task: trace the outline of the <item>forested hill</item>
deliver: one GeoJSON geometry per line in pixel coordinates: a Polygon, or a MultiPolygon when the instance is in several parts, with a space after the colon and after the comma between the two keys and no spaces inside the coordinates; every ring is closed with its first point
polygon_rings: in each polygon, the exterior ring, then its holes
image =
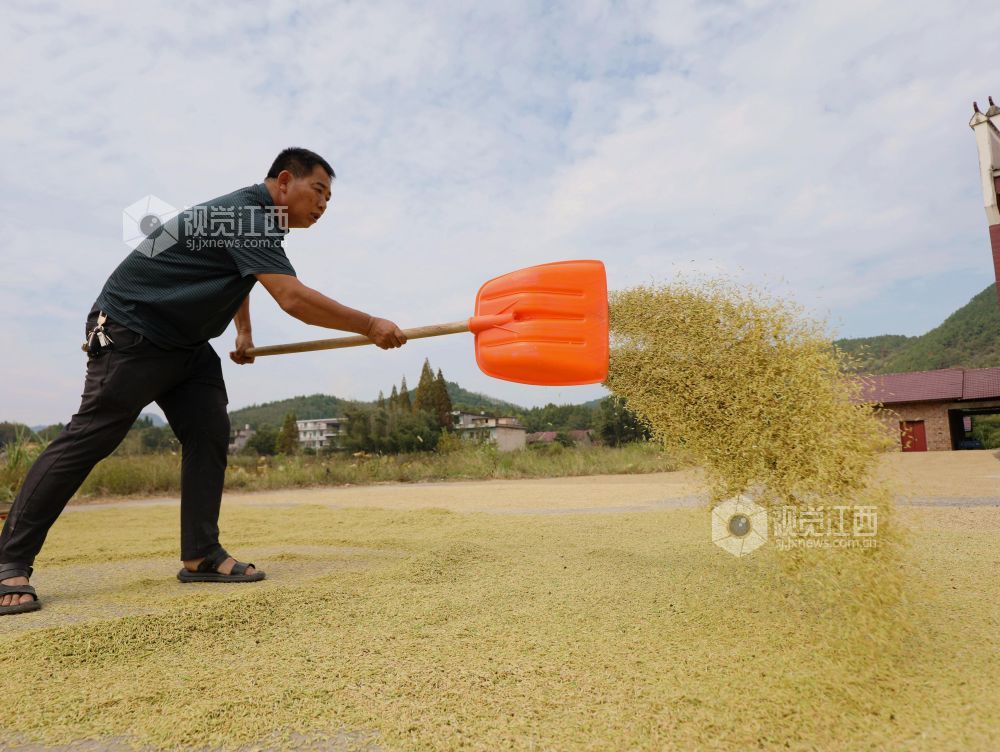
{"type": "Polygon", "coordinates": [[[345,409],[359,403],[324,394],[305,395],[246,407],[230,412],[231,425],[236,429],[248,424],[254,427],[266,425],[280,427],[287,413],[294,413],[297,419],[301,420],[342,416],[345,409]]]}
{"type": "Polygon", "coordinates": [[[871,337],[836,340],[835,345],[858,356],[861,362],[860,370],[873,373],[888,373],[956,367],[975,368],[1000,366],[1000,308],[997,301],[996,287],[994,283],[974,297],[970,302],[950,315],[941,325],[920,336],[884,335],[871,337]]]}
{"type": "MultiPolygon", "coordinates": [[[[268,425],[275,427],[280,426],[286,414],[294,413],[297,419],[302,420],[343,416],[346,409],[356,405],[371,405],[373,402],[361,402],[343,399],[332,395],[315,394],[306,396],[300,396],[243,408],[230,412],[231,424],[236,428],[248,424],[253,426],[268,425]]],[[[454,408],[477,412],[482,411],[504,414],[520,414],[526,411],[523,407],[464,389],[454,382],[446,382],[447,390],[454,408]]]]}

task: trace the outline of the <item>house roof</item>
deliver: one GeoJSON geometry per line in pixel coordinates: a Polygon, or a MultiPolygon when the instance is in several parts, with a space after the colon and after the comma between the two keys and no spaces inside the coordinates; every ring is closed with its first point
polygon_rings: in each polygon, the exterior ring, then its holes
{"type": "Polygon", "coordinates": [[[1000,368],[967,369],[949,368],[929,371],[920,371],[868,376],[863,392],[865,400],[885,404],[932,401],[950,401],[1000,398],[1000,368]]]}
{"type": "Polygon", "coordinates": [[[1000,368],[986,368],[984,369],[974,369],[965,371],[965,375],[963,391],[963,399],[986,399],[1000,397],[1000,368]]]}
{"type": "Polygon", "coordinates": [[[550,442],[555,440],[557,432],[553,431],[548,431],[544,432],[538,432],[528,433],[525,440],[529,443],[542,442],[550,442]]]}

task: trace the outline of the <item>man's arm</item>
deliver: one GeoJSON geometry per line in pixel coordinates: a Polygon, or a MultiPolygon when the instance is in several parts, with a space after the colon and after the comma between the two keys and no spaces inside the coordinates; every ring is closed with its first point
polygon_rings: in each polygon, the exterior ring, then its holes
{"type": "Polygon", "coordinates": [[[344,305],[303,284],[295,276],[282,274],[257,274],[257,278],[286,313],[308,324],[357,333],[366,336],[382,349],[399,347],[406,342],[406,336],[393,321],[376,317],[344,305]]]}
{"type": "Polygon", "coordinates": [[[237,364],[249,364],[254,362],[254,357],[245,356],[245,349],[253,347],[250,314],[250,297],[248,294],[234,316],[237,334],[235,350],[230,352],[230,358],[237,364]]]}

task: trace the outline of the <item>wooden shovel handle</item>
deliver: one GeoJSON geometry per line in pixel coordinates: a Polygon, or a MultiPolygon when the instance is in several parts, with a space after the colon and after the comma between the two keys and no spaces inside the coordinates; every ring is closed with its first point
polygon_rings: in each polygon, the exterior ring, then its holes
{"type": "MultiPolygon", "coordinates": [[[[246,349],[246,355],[252,357],[354,347],[375,344],[372,340],[362,335],[344,337],[250,348],[246,349]]],[[[439,336],[469,331],[469,323],[467,319],[455,322],[418,327],[402,330],[408,340],[439,336]]]]}

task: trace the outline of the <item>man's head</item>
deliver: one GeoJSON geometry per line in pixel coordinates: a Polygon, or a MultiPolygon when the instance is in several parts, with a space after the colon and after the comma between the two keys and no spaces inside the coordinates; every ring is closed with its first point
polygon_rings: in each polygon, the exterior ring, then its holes
{"type": "Polygon", "coordinates": [[[307,149],[292,147],[282,151],[275,160],[267,174],[265,182],[276,206],[287,207],[288,228],[303,228],[311,226],[323,215],[330,197],[331,184],[335,176],[334,170],[327,161],[317,154],[307,149]]]}

